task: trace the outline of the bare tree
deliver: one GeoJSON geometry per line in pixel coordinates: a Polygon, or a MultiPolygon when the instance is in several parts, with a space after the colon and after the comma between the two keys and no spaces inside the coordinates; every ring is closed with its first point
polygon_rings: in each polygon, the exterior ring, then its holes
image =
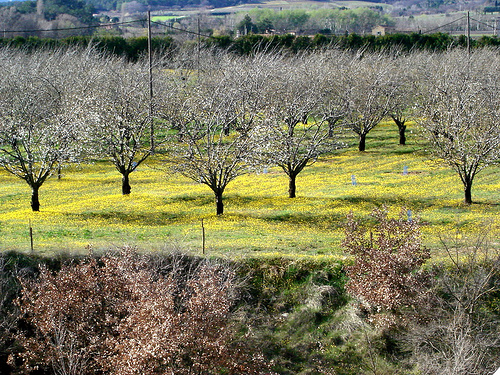
{"type": "Polygon", "coordinates": [[[403,146],[406,145],[406,135],[407,123],[411,113],[411,109],[414,104],[416,96],[416,91],[414,87],[415,82],[420,78],[421,73],[418,69],[418,64],[414,63],[419,53],[416,52],[409,55],[402,56],[398,56],[392,59],[394,66],[391,85],[392,84],[394,88],[394,94],[392,98],[392,104],[388,114],[392,119],[398,128],[399,140],[399,145],[403,146]]]}
{"type": "Polygon", "coordinates": [[[96,67],[93,80],[94,84],[88,116],[89,127],[93,130],[94,149],[101,155],[110,157],[116,169],[122,176],[122,194],[131,194],[130,175],[154,152],[154,147],[162,143],[164,132],[154,131],[151,107],[153,103],[150,94],[148,70],[146,63],[142,61],[134,64],[115,58],[107,57],[96,67]]]}
{"type": "Polygon", "coordinates": [[[458,173],[463,184],[466,205],[472,203],[472,185],[476,176],[480,171],[499,160],[500,154],[500,102],[498,98],[498,72],[500,61],[495,51],[477,50],[470,56],[464,51],[456,50],[442,55],[432,55],[421,68],[426,74],[420,85],[418,108],[420,116],[419,123],[425,131],[431,151],[434,156],[441,159],[458,173]]]}
{"type": "Polygon", "coordinates": [[[358,147],[359,151],[365,151],[366,147],[366,136],[374,127],[378,125],[383,118],[389,114],[393,104],[393,98],[396,92],[392,78],[393,64],[382,54],[367,54],[354,55],[347,73],[342,77],[345,87],[348,88],[345,92],[347,102],[349,107],[347,116],[344,119],[346,126],[359,136],[359,143],[358,147]]]}
{"type": "Polygon", "coordinates": [[[302,56],[284,60],[274,71],[273,78],[268,87],[265,98],[266,102],[266,120],[262,125],[259,131],[264,138],[262,153],[265,162],[278,165],[289,178],[289,198],[296,198],[296,179],[306,166],[313,164],[322,153],[330,152],[341,144],[329,136],[333,136],[332,129],[337,120],[332,117],[336,115],[331,107],[329,112],[322,118],[317,117],[318,108],[323,102],[325,94],[322,90],[321,69],[318,55],[302,56]]]}
{"type": "Polygon", "coordinates": [[[413,353],[413,358],[422,374],[468,375],[492,373],[497,369],[500,344],[498,310],[492,302],[500,290],[500,257],[489,236],[489,226],[485,225],[488,229],[474,238],[464,238],[442,239],[442,247],[448,255],[448,264],[435,267],[435,300],[431,309],[427,310],[427,321],[423,324],[413,324],[407,335],[406,340],[413,353]]]}
{"type": "Polygon", "coordinates": [[[348,113],[349,107],[348,98],[345,94],[346,87],[343,79],[344,75],[349,74],[348,70],[352,55],[349,53],[333,49],[314,55],[314,63],[316,67],[315,77],[319,82],[319,87],[321,100],[318,107],[315,111],[316,115],[328,124],[328,137],[333,138],[336,134],[336,130],[341,128],[341,121],[348,113]]]}
{"type": "Polygon", "coordinates": [[[178,140],[172,160],[174,170],[195,181],[205,184],[214,192],[217,216],[223,214],[224,208],[222,197],[226,186],[237,177],[247,172],[253,164],[253,157],[258,145],[253,134],[257,112],[258,90],[263,84],[260,78],[260,66],[248,64],[235,64],[232,57],[221,54],[218,68],[207,71],[200,70],[184,84],[178,86],[178,96],[174,101],[178,105],[165,108],[164,115],[178,131],[178,140]]]}
{"type": "Polygon", "coordinates": [[[25,181],[31,187],[31,206],[33,211],[40,211],[39,189],[60,165],[77,159],[82,152],[81,131],[81,120],[82,114],[78,112],[80,98],[79,93],[82,89],[81,82],[77,78],[79,74],[75,69],[75,61],[83,57],[71,52],[38,52],[28,55],[21,52],[17,53],[2,49],[0,59],[4,73],[0,81],[0,94],[2,98],[0,105],[0,165],[7,171],[25,181]]]}

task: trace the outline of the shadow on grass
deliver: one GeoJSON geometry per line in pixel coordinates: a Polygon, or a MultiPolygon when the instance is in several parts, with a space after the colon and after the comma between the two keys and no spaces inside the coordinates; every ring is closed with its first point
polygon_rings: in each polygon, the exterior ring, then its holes
{"type": "MultiPolygon", "coordinates": [[[[225,215],[221,218],[228,217],[244,222],[247,218],[270,223],[285,223],[300,227],[315,228],[323,230],[330,230],[342,228],[346,220],[345,207],[349,207],[357,217],[361,212],[363,216],[374,209],[384,206],[391,208],[405,207],[412,210],[417,215],[421,211],[435,206],[440,211],[446,211],[459,214],[467,211],[469,206],[462,204],[438,207],[439,198],[432,197],[419,199],[410,199],[406,200],[400,197],[386,198],[349,196],[325,198],[326,197],[316,198],[312,197],[288,199],[277,201],[275,196],[265,196],[255,197],[232,194],[224,197],[225,209],[225,215]],[[303,204],[306,199],[306,210],[301,211],[295,207],[295,201],[303,204]],[[342,213],[331,212],[338,208],[342,213]]],[[[162,212],[130,212],[117,209],[112,210],[78,213],[80,214],[66,213],[69,218],[85,221],[92,220],[103,221],[110,224],[159,226],[193,223],[202,217],[215,216],[215,205],[213,197],[209,194],[201,195],[186,195],[165,199],[166,210],[162,212]],[[174,204],[187,202],[186,208],[175,212],[167,209],[169,204],[174,204]],[[197,211],[200,207],[204,211],[197,211]]],[[[498,206],[500,204],[487,201],[481,201],[473,204],[498,206]]]]}
{"type": "Polygon", "coordinates": [[[394,207],[405,207],[409,209],[416,210],[421,210],[435,206],[438,199],[433,197],[422,199],[406,199],[399,197],[385,198],[383,199],[371,197],[345,196],[334,199],[337,201],[347,205],[359,205],[364,207],[369,206],[373,208],[379,208],[383,206],[394,207]]]}
{"type": "Polygon", "coordinates": [[[250,213],[246,214],[239,213],[235,214],[229,214],[233,217],[239,217],[243,220],[250,218],[261,220],[265,222],[278,224],[283,223],[294,225],[301,227],[314,228],[324,230],[331,230],[338,229],[343,227],[346,219],[345,215],[337,214],[328,214],[328,215],[317,213],[318,214],[308,213],[295,214],[288,212],[275,212],[277,213],[263,214],[254,214],[250,213]]]}
{"type": "MultiPolygon", "coordinates": [[[[225,213],[222,218],[227,217],[244,223],[245,220],[252,219],[260,220],[271,223],[286,223],[294,225],[327,229],[332,229],[340,227],[345,219],[344,215],[333,215],[314,208],[322,205],[317,201],[326,202],[325,207],[334,207],[338,205],[335,199],[313,198],[305,198],[311,205],[311,211],[302,212],[294,211],[294,200],[289,201],[281,207],[276,207],[276,197],[243,197],[236,195],[229,195],[224,197],[225,213]],[[254,208],[258,201],[260,209],[254,208]]],[[[166,210],[152,213],[136,211],[128,211],[120,208],[82,212],[83,213],[66,213],[65,215],[69,220],[90,221],[99,221],[111,225],[117,224],[128,225],[159,226],[192,223],[207,215],[215,218],[215,204],[212,195],[189,196],[188,195],[165,199],[164,203],[166,210]],[[186,207],[178,211],[169,210],[168,205],[187,202],[186,207]],[[202,211],[196,210],[201,208],[202,211]]]]}
{"type": "Polygon", "coordinates": [[[356,197],[350,196],[326,198],[291,198],[282,207],[270,208],[266,208],[266,201],[272,201],[274,197],[264,197],[258,198],[231,196],[226,201],[229,207],[234,206],[238,207],[238,212],[234,213],[229,209],[227,212],[232,216],[237,216],[243,218],[253,218],[272,223],[285,223],[300,226],[311,227],[321,229],[337,229],[342,228],[346,220],[346,216],[342,213],[331,213],[332,209],[341,208],[350,205],[355,215],[358,207],[364,213],[383,206],[400,208],[405,207],[414,211],[418,215],[419,211],[435,206],[438,198],[414,199],[410,199],[406,200],[399,197],[381,199],[369,197],[356,197]],[[310,208],[304,212],[298,212],[294,211],[294,200],[305,199],[310,203],[310,208]],[[264,202],[262,205],[264,209],[257,212],[246,207],[260,200],[264,202]],[[323,206],[325,210],[320,209],[323,206]]]}
{"type": "MultiPolygon", "coordinates": [[[[479,201],[473,200],[472,205],[487,206],[494,206],[492,207],[500,206],[500,204],[499,202],[487,201],[479,201]]],[[[467,207],[471,207],[462,202],[462,204],[463,206],[467,208],[467,207]]]]}
{"type": "Polygon", "coordinates": [[[416,154],[419,150],[412,146],[411,147],[407,146],[398,146],[398,147],[391,150],[391,153],[395,155],[399,155],[416,154]]]}
{"type": "Polygon", "coordinates": [[[200,195],[183,195],[166,199],[165,199],[164,203],[166,204],[173,203],[196,202],[199,204],[205,205],[209,204],[213,204],[214,200],[213,196],[209,194],[202,194],[200,195]]]}
{"type": "Polygon", "coordinates": [[[68,218],[85,221],[92,220],[101,220],[111,224],[135,225],[158,226],[173,224],[181,224],[193,221],[193,217],[198,214],[190,208],[206,206],[212,208],[215,213],[215,207],[214,198],[209,194],[201,195],[185,195],[169,198],[165,198],[162,205],[167,206],[171,204],[187,203],[186,208],[181,210],[174,211],[170,210],[150,212],[140,211],[128,211],[125,205],[123,210],[118,207],[114,209],[107,209],[100,211],[90,211],[79,213],[64,213],[68,218]]]}
{"type": "Polygon", "coordinates": [[[164,225],[169,223],[182,221],[184,215],[170,212],[156,213],[153,215],[145,213],[134,213],[109,210],[105,212],[86,212],[77,214],[67,213],[66,216],[76,219],[88,221],[89,220],[100,220],[108,222],[110,224],[120,224],[129,225],[133,224],[138,225],[152,225],[150,226],[164,225]]]}

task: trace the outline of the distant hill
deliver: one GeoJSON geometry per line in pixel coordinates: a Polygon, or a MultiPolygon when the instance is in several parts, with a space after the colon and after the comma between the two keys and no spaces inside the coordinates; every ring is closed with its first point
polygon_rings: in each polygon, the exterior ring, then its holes
{"type": "MultiPolygon", "coordinates": [[[[154,7],[177,7],[181,8],[188,7],[196,7],[201,6],[218,8],[232,6],[244,3],[257,3],[257,1],[228,0],[133,0],[137,2],[154,7]]],[[[117,0],[86,0],[86,2],[94,6],[98,10],[118,10],[122,4],[129,1],[117,0]]]]}
{"type": "MultiPolygon", "coordinates": [[[[64,13],[70,14],[71,12],[68,13],[68,9],[72,10],[84,8],[80,4],[82,3],[94,8],[97,10],[119,10],[122,4],[125,3],[135,1],[135,2],[154,7],[176,7],[180,8],[191,7],[197,7],[201,6],[217,8],[249,3],[258,3],[258,1],[232,0],[45,0],[44,2],[50,4],[54,4],[64,13]]],[[[33,13],[36,9],[36,0],[19,1],[17,0],[0,0],[0,7],[10,6],[14,6],[25,11],[29,9],[33,9],[33,13]]]]}
{"type": "Polygon", "coordinates": [[[50,21],[55,20],[59,15],[64,14],[70,15],[74,17],[84,24],[90,24],[94,22],[93,15],[95,10],[91,3],[84,0],[45,0],[37,2],[36,0],[30,0],[26,1],[10,1],[0,2],[0,5],[4,7],[14,7],[16,13],[23,14],[34,14],[36,13],[42,16],[45,20],[50,21]]]}

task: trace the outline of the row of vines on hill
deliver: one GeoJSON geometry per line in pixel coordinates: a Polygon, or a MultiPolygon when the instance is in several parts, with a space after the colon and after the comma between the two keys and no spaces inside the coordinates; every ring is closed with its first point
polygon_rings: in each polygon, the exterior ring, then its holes
{"type": "Polygon", "coordinates": [[[498,50],[477,50],[471,54],[458,50],[442,53],[417,52],[408,54],[354,53],[335,50],[289,56],[282,53],[260,53],[247,57],[236,56],[217,50],[200,50],[193,54],[178,54],[175,59],[158,56],[150,67],[146,61],[130,62],[89,49],[83,52],[74,50],[40,51],[28,53],[6,48],[0,51],[0,67],[4,73],[0,79],[0,166],[26,182],[32,190],[31,208],[36,211],[40,210],[39,190],[45,181],[67,164],[105,158],[111,161],[122,177],[122,194],[131,194],[130,175],[147,159],[157,157],[173,170],[210,188],[215,197],[217,214],[224,213],[223,194],[226,186],[240,175],[259,168],[279,166],[289,178],[289,198],[296,197],[296,177],[320,156],[346,146],[345,135],[352,131],[359,139],[359,151],[365,151],[367,134],[385,118],[392,117],[399,132],[401,146],[406,142],[405,128],[409,118],[418,123],[434,157],[442,159],[457,172],[463,183],[466,203],[472,203],[471,189],[474,178],[483,168],[497,161],[500,151],[500,99],[497,94],[499,59],[498,50]]]}

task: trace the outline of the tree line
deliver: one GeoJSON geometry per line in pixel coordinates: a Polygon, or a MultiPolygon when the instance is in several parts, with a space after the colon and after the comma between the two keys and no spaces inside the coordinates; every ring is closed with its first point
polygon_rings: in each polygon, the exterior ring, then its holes
{"type": "MultiPolygon", "coordinates": [[[[274,50],[285,51],[291,53],[299,53],[319,51],[332,48],[341,50],[352,51],[362,50],[372,52],[377,52],[395,49],[403,52],[420,51],[420,50],[442,52],[455,48],[466,48],[467,40],[465,36],[456,37],[445,33],[425,34],[416,33],[406,34],[389,34],[384,36],[362,35],[353,33],[342,35],[333,35],[317,34],[312,37],[289,34],[279,35],[263,35],[250,33],[236,38],[227,35],[204,37],[200,40],[202,48],[220,48],[239,55],[249,55],[259,52],[274,50]]],[[[87,48],[91,46],[99,52],[120,56],[135,61],[147,54],[147,37],[139,37],[127,38],[112,35],[98,36],[83,35],[61,38],[48,38],[33,36],[0,37],[0,47],[16,48],[32,52],[39,49],[78,48],[87,48]]],[[[175,54],[188,47],[193,43],[179,42],[170,36],[152,37],[152,50],[158,54],[175,54]]],[[[500,46],[500,39],[496,36],[483,36],[477,39],[471,39],[469,45],[473,48],[495,47],[500,46]]]]}
{"type": "Polygon", "coordinates": [[[245,14],[242,20],[235,26],[242,36],[250,32],[257,33],[269,33],[273,31],[283,32],[285,30],[292,30],[298,32],[303,35],[312,34],[319,32],[326,34],[342,34],[346,32],[362,34],[370,32],[372,28],[378,25],[394,25],[394,20],[388,15],[384,13],[382,7],[373,6],[371,7],[348,9],[344,7],[332,9],[325,8],[312,10],[296,9],[282,10],[278,12],[272,9],[266,8],[255,8],[245,12],[238,12],[237,17],[245,14]]]}
{"type": "Polygon", "coordinates": [[[393,118],[402,148],[406,141],[406,124],[409,119],[416,121],[432,157],[441,160],[455,170],[463,183],[465,204],[472,204],[472,184],[477,174],[489,165],[497,162],[500,154],[500,100],[497,96],[499,59],[498,51],[487,49],[475,50],[471,54],[458,49],[441,53],[432,52],[392,53],[349,52],[332,49],[305,54],[257,53],[251,56],[240,56],[215,49],[187,50],[172,57],[157,55],[151,68],[145,58],[132,62],[91,49],[25,52],[4,47],[0,52],[0,65],[4,73],[0,79],[0,166],[28,184],[32,192],[31,209],[40,210],[39,191],[46,180],[70,163],[108,159],[122,176],[122,194],[131,194],[133,172],[150,157],[159,158],[166,167],[210,188],[214,195],[217,215],[224,213],[223,195],[226,187],[240,175],[276,165],[288,176],[288,197],[295,198],[299,174],[321,156],[346,146],[345,134],[356,134],[360,153],[366,150],[366,135],[385,118],[393,118]]]}
{"type": "MultiPolygon", "coordinates": [[[[34,36],[25,37],[21,36],[17,36],[12,38],[0,38],[0,47],[14,49],[18,49],[32,53],[38,50],[53,50],[69,48],[86,50],[84,49],[91,48],[98,52],[125,58],[131,61],[136,61],[148,54],[148,38],[144,37],[124,38],[120,36],[73,36],[61,39],[49,38],[42,38],[34,36]]],[[[164,37],[152,37],[152,48],[155,54],[173,53],[176,48],[176,43],[170,36],[164,37]]]]}
{"type": "MultiPolygon", "coordinates": [[[[422,50],[443,52],[449,49],[458,48],[466,48],[468,39],[463,35],[457,37],[441,32],[432,34],[416,33],[397,33],[380,36],[365,34],[347,33],[338,35],[322,34],[317,34],[313,37],[288,34],[284,35],[272,35],[250,34],[234,38],[230,36],[216,36],[206,39],[207,45],[220,47],[241,55],[250,54],[260,51],[276,48],[285,49],[292,52],[299,52],[330,48],[335,48],[343,50],[366,50],[372,52],[384,51],[388,49],[395,49],[408,52],[422,50]]],[[[500,39],[496,36],[483,36],[477,39],[470,39],[469,44],[473,48],[496,47],[500,45],[500,39]]]]}

